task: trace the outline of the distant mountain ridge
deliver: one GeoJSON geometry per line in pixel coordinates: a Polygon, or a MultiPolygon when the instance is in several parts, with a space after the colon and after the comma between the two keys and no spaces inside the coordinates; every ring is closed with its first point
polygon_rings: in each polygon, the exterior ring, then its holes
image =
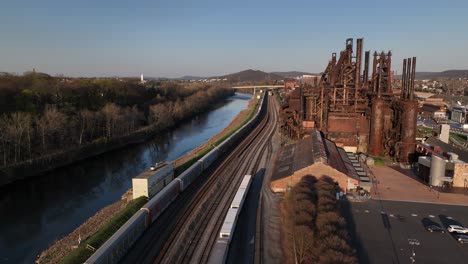
{"type": "MultiPolygon", "coordinates": [[[[286,78],[295,78],[304,75],[320,75],[317,73],[313,73],[297,71],[275,72],[266,72],[258,70],[249,69],[235,73],[219,76],[208,77],[190,76],[186,76],[176,79],[185,80],[191,80],[214,79],[226,79],[232,82],[245,82],[249,81],[254,82],[258,82],[268,80],[282,80],[286,78]]],[[[416,72],[416,79],[423,79],[446,78],[468,78],[468,70],[446,70],[448,71],[436,72],[416,72]]],[[[401,80],[401,75],[397,75],[396,78],[401,80]]]]}
{"type": "Polygon", "coordinates": [[[241,82],[246,81],[250,81],[257,82],[267,80],[282,80],[285,78],[284,77],[273,73],[269,73],[258,70],[256,70],[249,69],[243,71],[231,74],[220,76],[212,77],[210,78],[214,78],[227,79],[228,81],[241,82]]]}
{"type": "Polygon", "coordinates": [[[205,77],[195,76],[184,76],[176,79],[183,80],[191,80],[214,79],[226,79],[229,81],[253,81],[276,80],[282,80],[285,78],[295,78],[304,75],[316,75],[313,73],[297,71],[277,72],[266,72],[258,70],[249,69],[235,73],[219,76],[205,77]]]}
{"type": "Polygon", "coordinates": [[[206,79],[205,77],[193,76],[184,76],[177,79],[184,80],[199,80],[206,79]]]}

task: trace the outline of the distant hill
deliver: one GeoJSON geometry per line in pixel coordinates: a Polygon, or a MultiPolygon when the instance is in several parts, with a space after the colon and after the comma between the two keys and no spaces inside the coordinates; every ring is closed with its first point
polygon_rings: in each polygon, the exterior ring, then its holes
{"type": "Polygon", "coordinates": [[[206,79],[206,77],[192,76],[184,76],[177,79],[184,80],[199,80],[206,79]]]}
{"type": "Polygon", "coordinates": [[[204,77],[196,76],[185,76],[175,79],[182,80],[191,80],[214,79],[222,79],[226,78],[228,81],[237,82],[259,82],[267,80],[282,80],[285,78],[293,78],[298,77],[304,75],[316,75],[313,73],[296,71],[278,72],[264,72],[264,71],[248,69],[248,70],[241,71],[236,73],[229,74],[221,76],[204,77]]]}
{"type": "Polygon", "coordinates": [[[273,74],[281,76],[284,78],[293,78],[298,77],[304,75],[317,75],[313,73],[312,73],[296,71],[289,71],[287,72],[270,72],[270,74],[273,74]]]}
{"type": "MultiPolygon", "coordinates": [[[[446,78],[468,78],[468,70],[446,70],[448,71],[436,72],[416,72],[416,79],[420,79],[418,80],[425,79],[446,78]]],[[[397,78],[401,80],[401,75],[398,75],[397,78]]]]}
{"type": "Polygon", "coordinates": [[[227,81],[233,81],[238,82],[249,81],[258,82],[268,80],[282,80],[285,78],[281,76],[273,73],[262,72],[264,71],[262,71],[249,69],[250,70],[247,70],[235,73],[222,76],[212,77],[210,78],[219,78],[223,79],[225,78],[229,80],[227,81]]]}

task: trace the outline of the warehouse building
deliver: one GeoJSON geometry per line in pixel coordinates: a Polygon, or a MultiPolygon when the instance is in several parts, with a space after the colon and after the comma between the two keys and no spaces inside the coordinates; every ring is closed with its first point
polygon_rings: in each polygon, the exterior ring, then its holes
{"type": "Polygon", "coordinates": [[[297,184],[304,176],[315,176],[317,179],[323,176],[331,177],[339,186],[345,192],[354,191],[360,187],[370,192],[371,183],[369,178],[352,152],[348,153],[342,148],[337,147],[335,143],[322,137],[318,130],[313,130],[309,137],[300,140],[295,144],[284,146],[275,165],[274,174],[272,177],[271,188],[273,192],[284,192],[289,188],[297,184]]]}

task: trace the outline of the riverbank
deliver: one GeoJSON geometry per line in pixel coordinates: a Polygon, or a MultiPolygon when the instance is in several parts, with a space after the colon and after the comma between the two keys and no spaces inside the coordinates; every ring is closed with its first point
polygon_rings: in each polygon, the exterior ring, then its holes
{"type": "MultiPolygon", "coordinates": [[[[36,263],[59,263],[63,257],[71,252],[72,248],[77,245],[78,239],[81,233],[81,239],[84,240],[84,235],[89,236],[93,234],[103,226],[106,222],[105,220],[109,219],[121,212],[132,197],[130,189],[122,198],[122,199],[104,208],[95,215],[90,218],[73,232],[61,239],[57,241],[50,247],[41,253],[36,263]]],[[[219,140],[232,130],[238,127],[248,117],[250,112],[255,106],[258,100],[259,99],[253,98],[249,102],[247,108],[239,112],[239,114],[221,131],[207,141],[188,153],[182,157],[175,160],[174,163],[177,167],[181,165],[195,157],[203,151],[207,147],[219,140]]]]}
{"type": "MultiPolygon", "coordinates": [[[[46,155],[9,166],[0,168],[0,187],[16,181],[40,175],[58,168],[64,167],[80,161],[94,157],[105,153],[123,148],[133,144],[138,144],[146,141],[158,134],[166,130],[174,128],[176,125],[165,127],[157,127],[150,125],[134,131],[127,135],[111,138],[101,138],[97,139],[92,142],[85,145],[46,155]]],[[[194,115],[187,115],[182,121],[191,119],[194,115]]],[[[206,109],[207,113],[217,105],[212,105],[206,109]]],[[[233,94],[225,94],[223,98],[219,98],[224,100],[233,94]]]]}

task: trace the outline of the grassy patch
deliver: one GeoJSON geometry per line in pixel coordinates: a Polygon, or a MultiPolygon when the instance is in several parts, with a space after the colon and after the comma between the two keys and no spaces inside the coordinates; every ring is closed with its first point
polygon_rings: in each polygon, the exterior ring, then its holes
{"type": "Polygon", "coordinates": [[[433,129],[433,128],[426,127],[422,126],[418,126],[418,130],[419,130],[425,133],[432,133],[433,129]]]}
{"type": "Polygon", "coordinates": [[[118,214],[113,217],[106,223],[94,234],[81,243],[79,247],[68,254],[61,262],[62,263],[70,264],[75,263],[83,263],[94,253],[85,247],[88,244],[97,249],[106,241],[147,202],[147,197],[139,197],[128,204],[125,209],[118,214]]]}
{"type": "Polygon", "coordinates": [[[385,165],[385,162],[382,158],[376,157],[374,159],[374,165],[381,166],[385,165]]]}
{"type": "Polygon", "coordinates": [[[450,136],[454,138],[462,143],[466,141],[467,141],[467,136],[461,134],[450,132],[450,136]]]}

